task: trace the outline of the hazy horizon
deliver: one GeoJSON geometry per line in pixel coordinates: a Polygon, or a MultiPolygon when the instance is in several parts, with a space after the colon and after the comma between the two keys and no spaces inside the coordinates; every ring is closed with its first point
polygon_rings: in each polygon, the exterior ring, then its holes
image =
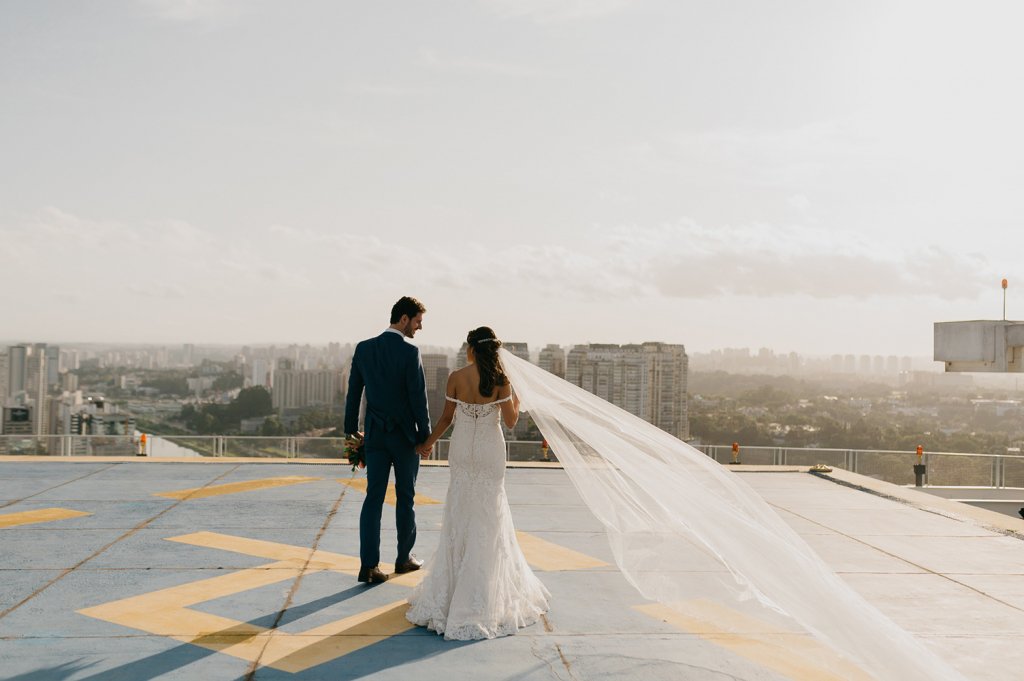
{"type": "MultiPolygon", "coordinates": [[[[0,354],[12,345],[40,343],[59,346],[62,350],[71,348],[140,349],[165,348],[171,352],[179,352],[184,344],[191,344],[197,349],[229,349],[233,350],[248,347],[255,349],[265,349],[273,346],[281,350],[294,346],[303,347],[308,345],[316,349],[325,349],[330,342],[354,346],[363,339],[330,341],[322,343],[308,343],[304,341],[278,341],[231,343],[192,342],[188,343],[168,343],[93,341],[74,341],[55,339],[31,339],[9,340],[0,339],[0,354]]],[[[837,354],[844,355],[853,355],[859,359],[863,355],[888,357],[895,353],[865,353],[852,351],[815,354],[800,354],[801,358],[816,360],[828,359],[837,354]]],[[[419,335],[408,341],[421,348],[432,348],[449,352],[458,352],[461,348],[462,343],[446,345],[429,342],[419,335]]],[[[687,355],[703,354],[730,349],[749,349],[752,357],[756,358],[759,349],[764,346],[749,348],[719,348],[699,349],[686,346],[687,355]]],[[[541,342],[533,342],[519,338],[511,338],[506,341],[512,343],[527,343],[531,353],[537,353],[549,343],[541,342]]],[[[916,362],[933,362],[931,354],[926,355],[895,355],[901,358],[909,357],[916,362]]],[[[786,356],[792,351],[775,348],[767,348],[776,353],[777,358],[786,356]]],[[[602,341],[588,341],[579,343],[559,344],[564,349],[568,349],[575,345],[584,345],[602,341]]],[[[665,342],[652,339],[635,343],[654,342],[665,342]]]]}
{"type": "Polygon", "coordinates": [[[1001,278],[1010,279],[1007,317],[1024,318],[1024,269],[1007,239],[1020,229],[1024,147],[1024,43],[1018,39],[1024,7],[1013,3],[875,2],[840,5],[800,2],[695,5],[656,0],[485,0],[357,5],[221,0],[125,0],[84,4],[6,3],[0,6],[0,139],[7,153],[0,157],[0,334],[37,341],[77,338],[171,346],[200,339],[223,344],[261,344],[253,338],[295,338],[303,343],[354,342],[382,331],[391,305],[400,295],[415,295],[429,308],[419,344],[458,347],[473,326],[491,325],[502,338],[540,344],[670,342],[699,353],[722,347],[768,347],[779,353],[931,356],[932,322],[1002,317],[1001,278]]]}

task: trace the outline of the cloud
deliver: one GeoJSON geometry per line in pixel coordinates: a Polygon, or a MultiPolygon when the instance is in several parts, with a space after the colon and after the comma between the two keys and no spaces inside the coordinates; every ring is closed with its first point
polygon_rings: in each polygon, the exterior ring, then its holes
{"type": "Polygon", "coordinates": [[[211,22],[239,15],[242,9],[241,4],[238,0],[142,0],[143,4],[152,8],[160,17],[170,21],[185,23],[196,22],[211,22]]]}
{"type": "Polygon", "coordinates": [[[220,237],[217,233],[182,220],[148,220],[132,223],[106,219],[83,218],[51,206],[8,224],[0,224],[0,288],[16,288],[41,276],[53,287],[55,300],[74,303],[82,296],[115,296],[124,293],[153,300],[179,300],[232,292],[258,293],[280,288],[308,285],[309,281],[295,264],[276,262],[273,251],[263,250],[244,239],[220,237]]]}
{"type": "Polygon", "coordinates": [[[157,298],[180,299],[187,297],[187,292],[183,286],[173,283],[145,282],[131,282],[125,288],[130,293],[147,298],[157,298]]]}
{"type": "Polygon", "coordinates": [[[787,199],[787,203],[798,211],[803,214],[807,212],[810,206],[810,201],[805,195],[800,194],[792,196],[787,199]]]}
{"type": "Polygon", "coordinates": [[[599,18],[618,13],[638,4],[638,0],[486,0],[486,4],[501,16],[511,18],[524,18],[543,24],[599,18]]]}
{"type": "Polygon", "coordinates": [[[598,238],[591,246],[515,245],[492,250],[479,245],[452,244],[420,250],[370,237],[341,233],[330,234],[278,226],[271,231],[296,248],[332,249],[345,257],[347,274],[357,280],[380,284],[425,283],[442,288],[465,291],[512,288],[530,291],[532,295],[594,300],[657,297],[707,299],[729,296],[768,298],[803,296],[818,299],[851,299],[928,297],[942,300],[973,299],[982,293],[992,276],[986,259],[978,254],[958,254],[935,246],[907,251],[893,245],[870,241],[857,234],[802,227],[782,228],[761,224],[735,228],[709,229],[690,221],[653,228],[623,227],[598,231],[598,238]]]}
{"type": "Polygon", "coordinates": [[[347,94],[359,96],[386,97],[396,98],[414,96],[428,92],[427,88],[420,86],[414,86],[379,83],[353,82],[344,87],[343,91],[347,94]]]}
{"type": "Polygon", "coordinates": [[[819,299],[889,297],[893,298],[930,297],[946,300],[977,298],[990,280],[989,265],[982,256],[957,254],[935,246],[907,251],[893,245],[870,241],[856,234],[803,227],[780,228],[766,225],[711,230],[688,221],[656,230],[624,230],[616,238],[660,245],[660,252],[647,260],[645,270],[660,293],[669,297],[706,298],[729,295],[768,298],[798,295],[819,299]]]}
{"type": "Polygon", "coordinates": [[[469,58],[441,56],[434,50],[426,49],[421,51],[420,56],[414,63],[421,67],[440,71],[474,73],[482,73],[490,75],[509,77],[526,77],[544,75],[549,75],[542,71],[507,62],[492,61],[469,58]]]}
{"type": "Polygon", "coordinates": [[[123,221],[83,218],[50,206],[13,222],[0,222],[0,289],[18,293],[8,299],[4,318],[12,328],[48,328],[66,333],[123,334],[141,319],[146,332],[186,338],[198,328],[252,334],[324,328],[363,328],[357,311],[412,290],[475,311],[507,304],[530,320],[524,310],[544,311],[557,304],[618,311],[625,325],[641,327],[670,301],[702,301],[722,310],[778,310],[779,318],[813,325],[820,315],[860,300],[865,308],[948,309],[950,301],[979,300],[1007,271],[995,276],[986,258],[933,246],[909,249],[869,239],[860,234],[800,226],[757,224],[711,229],[690,220],[655,226],[592,227],[586,236],[562,243],[517,241],[513,234],[497,247],[470,241],[410,241],[368,229],[357,233],[280,225],[228,230],[198,226],[182,220],[123,221]]]}
{"type": "Polygon", "coordinates": [[[691,161],[699,161],[705,167],[749,183],[764,186],[790,186],[801,187],[817,178],[830,169],[847,165],[851,158],[876,158],[890,154],[848,121],[824,120],[796,127],[768,130],[734,128],[675,132],[665,136],[671,150],[691,161]]]}

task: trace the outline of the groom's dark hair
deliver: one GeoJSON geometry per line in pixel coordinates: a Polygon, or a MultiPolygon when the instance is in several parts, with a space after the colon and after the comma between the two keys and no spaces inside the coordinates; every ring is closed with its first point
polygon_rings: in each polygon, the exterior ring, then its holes
{"type": "Polygon", "coordinates": [[[426,308],[419,301],[411,297],[405,296],[398,300],[392,308],[390,322],[392,324],[398,323],[404,315],[412,319],[420,313],[426,313],[426,308]]]}

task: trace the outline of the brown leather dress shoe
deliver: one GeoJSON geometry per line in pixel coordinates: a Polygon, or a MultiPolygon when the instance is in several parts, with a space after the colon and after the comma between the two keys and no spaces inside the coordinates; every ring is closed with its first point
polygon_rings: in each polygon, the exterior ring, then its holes
{"type": "Polygon", "coordinates": [[[389,576],[381,571],[378,566],[370,568],[366,567],[361,567],[358,576],[358,582],[367,583],[382,583],[388,580],[389,576]]]}
{"type": "Polygon", "coordinates": [[[414,555],[410,555],[409,559],[405,563],[395,566],[395,572],[398,574],[402,574],[418,570],[423,566],[424,561],[417,559],[414,555]]]}

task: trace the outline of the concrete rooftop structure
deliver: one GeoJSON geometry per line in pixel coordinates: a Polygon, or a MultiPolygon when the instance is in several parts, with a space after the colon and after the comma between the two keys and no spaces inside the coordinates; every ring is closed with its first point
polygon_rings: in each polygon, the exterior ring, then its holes
{"type": "Polygon", "coordinates": [[[934,323],[934,360],[944,362],[945,372],[1003,372],[1018,373],[1024,370],[1024,322],[1003,320],[981,320],[934,323]]]}
{"type": "MultiPolygon", "coordinates": [[[[536,466],[508,470],[507,489],[523,552],[554,597],[545,620],[513,637],[469,643],[452,643],[404,621],[404,602],[417,572],[372,588],[357,583],[358,517],[365,477],[352,477],[345,463],[260,462],[225,459],[180,462],[6,458],[0,468],[0,678],[24,681],[132,679],[385,680],[573,679],[816,680],[824,678],[787,651],[756,643],[756,634],[743,631],[709,632],[644,600],[614,567],[604,533],[560,468],[536,466]]],[[[841,471],[825,476],[779,466],[766,469],[739,467],[736,474],[751,485],[862,595],[974,681],[1024,679],[1024,521],[841,471]]],[[[426,559],[436,546],[448,479],[446,466],[425,466],[420,472],[417,555],[426,559]]],[[[386,560],[394,545],[394,517],[385,510],[382,546],[386,560]]]]}

